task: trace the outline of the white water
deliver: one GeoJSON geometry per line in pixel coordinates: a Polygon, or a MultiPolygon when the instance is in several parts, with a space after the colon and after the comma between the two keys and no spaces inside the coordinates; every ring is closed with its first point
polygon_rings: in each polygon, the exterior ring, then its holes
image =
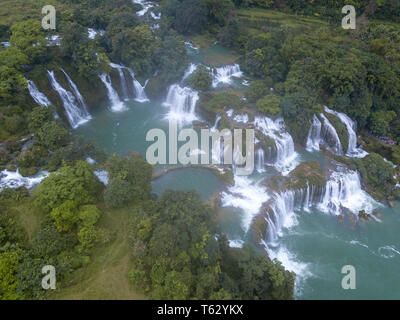
{"type": "Polygon", "coordinates": [[[130,74],[132,78],[133,84],[135,91],[136,96],[135,101],[141,102],[141,103],[149,101],[149,99],[148,99],[144,89],[147,84],[147,81],[143,87],[135,78],[133,70],[129,68],[127,68],[127,69],[130,74]]]}
{"type": "Polygon", "coordinates": [[[265,171],[265,153],[263,149],[261,148],[259,148],[256,153],[256,162],[257,160],[256,166],[256,170],[261,173],[265,171]]]}
{"type": "Polygon", "coordinates": [[[76,85],[69,76],[62,68],[61,70],[65,76],[66,77],[71,89],[73,92],[79,103],[81,108],[86,115],[87,119],[91,119],[91,117],[88,112],[87,110],[87,106],[85,102],[76,85]]]}
{"type": "Polygon", "coordinates": [[[135,101],[137,101],[141,103],[149,101],[149,100],[146,95],[145,91],[145,87],[147,83],[147,81],[144,87],[136,80],[133,70],[127,67],[113,63],[109,63],[111,67],[118,70],[120,78],[121,85],[123,93],[123,98],[126,102],[130,97],[129,93],[128,92],[128,87],[125,76],[123,70],[123,69],[127,70],[131,77],[133,82],[132,81],[135,97],[135,101]]]}
{"type": "Polygon", "coordinates": [[[230,84],[232,81],[232,77],[240,78],[243,74],[240,69],[240,67],[237,63],[233,65],[229,65],[218,68],[215,69],[213,75],[214,77],[212,85],[215,89],[219,84],[230,84]]]}
{"type": "Polygon", "coordinates": [[[261,131],[265,135],[271,138],[275,141],[276,153],[273,158],[275,159],[273,164],[277,170],[281,172],[284,176],[287,174],[296,167],[298,163],[297,158],[297,154],[294,149],[294,144],[293,140],[291,136],[285,129],[284,123],[282,117],[274,121],[267,117],[256,117],[254,122],[255,128],[261,131]]]}
{"type": "Polygon", "coordinates": [[[41,92],[40,92],[36,86],[33,81],[27,79],[28,88],[30,93],[30,94],[36,103],[42,106],[50,106],[51,104],[51,103],[47,97],[41,92]]]}
{"type": "Polygon", "coordinates": [[[114,63],[110,63],[110,66],[118,71],[120,79],[121,86],[123,94],[123,98],[126,102],[129,99],[127,83],[126,80],[123,70],[124,67],[114,63]]]}
{"type": "Polygon", "coordinates": [[[198,66],[198,64],[190,63],[189,67],[186,70],[182,80],[184,80],[188,78],[189,76],[195,72],[198,66]]]}
{"type": "Polygon", "coordinates": [[[109,176],[107,171],[103,170],[95,170],[94,173],[99,180],[101,182],[105,185],[108,185],[109,181],[109,176]]]}
{"type": "Polygon", "coordinates": [[[342,208],[346,208],[354,214],[358,215],[359,211],[364,210],[368,213],[372,213],[373,209],[377,207],[379,204],[361,188],[361,181],[358,172],[349,170],[344,170],[343,170],[332,173],[330,178],[327,183],[325,189],[317,206],[322,212],[336,215],[340,215],[342,211],[342,208]]]}
{"type": "Polygon", "coordinates": [[[247,232],[253,219],[259,212],[264,202],[268,201],[269,197],[266,188],[260,186],[257,182],[253,181],[247,176],[235,176],[234,179],[235,185],[228,188],[227,192],[222,192],[221,196],[222,207],[230,207],[239,208],[243,210],[242,226],[243,230],[247,232]]]}
{"type": "Polygon", "coordinates": [[[238,115],[237,115],[232,119],[236,122],[245,124],[248,123],[249,119],[248,115],[246,114],[240,114],[238,115]]]}
{"type": "Polygon", "coordinates": [[[362,158],[369,154],[361,148],[357,148],[357,143],[356,126],[355,122],[350,119],[346,114],[334,111],[325,106],[325,112],[332,114],[338,117],[345,126],[346,126],[348,133],[349,138],[348,147],[346,155],[350,157],[355,157],[362,158]]]}
{"type": "Polygon", "coordinates": [[[46,171],[42,171],[33,176],[29,177],[24,177],[20,174],[18,170],[15,172],[7,170],[3,170],[5,171],[0,172],[0,192],[5,188],[18,188],[24,186],[29,189],[41,183],[42,180],[46,178],[50,173],[46,171]]]}
{"type": "Polygon", "coordinates": [[[114,112],[120,112],[126,110],[126,108],[124,104],[120,99],[117,92],[115,90],[112,86],[112,84],[110,76],[106,74],[101,74],[99,77],[106,87],[108,95],[109,100],[111,104],[111,110],[114,112]]]}
{"type": "Polygon", "coordinates": [[[105,30],[97,30],[92,28],[88,28],[88,38],[91,39],[95,39],[97,35],[103,36],[105,34],[105,30]]]}
{"type": "Polygon", "coordinates": [[[213,131],[217,130],[219,122],[220,122],[221,118],[221,117],[222,116],[218,115],[217,114],[215,122],[212,128],[211,127],[211,131],[213,131]]]}
{"type": "MultiPolygon", "coordinates": [[[[78,102],[74,94],[67,90],[62,87],[58,82],[55,77],[54,71],[47,70],[48,76],[52,87],[59,95],[63,103],[65,113],[67,117],[72,128],[76,128],[80,125],[90,120],[91,118],[86,109],[82,107],[79,107],[78,102]]],[[[79,95],[78,97],[79,103],[80,101],[79,95]]]]}
{"type": "Polygon", "coordinates": [[[320,149],[321,137],[321,129],[322,125],[320,121],[314,113],[313,117],[313,121],[308,134],[306,145],[306,150],[310,152],[313,150],[315,150],[319,151],[320,149]]]}
{"type": "Polygon", "coordinates": [[[324,124],[322,128],[321,141],[321,142],[324,141],[327,148],[333,152],[338,155],[342,155],[343,154],[343,150],[342,145],[336,130],[334,127],[322,112],[320,115],[323,120],[324,120],[324,124]],[[332,148],[328,142],[328,141],[332,141],[333,138],[334,142],[334,146],[332,148]]]}
{"type": "Polygon", "coordinates": [[[142,10],[136,12],[136,13],[138,16],[142,16],[146,14],[150,8],[154,7],[155,5],[152,3],[148,1],[144,0],[132,0],[132,2],[138,4],[142,6],[142,10]]]}
{"type": "Polygon", "coordinates": [[[182,87],[178,84],[174,84],[169,88],[166,101],[162,104],[170,108],[167,118],[176,120],[181,123],[184,122],[191,122],[197,119],[195,112],[196,105],[199,98],[198,92],[188,87],[182,87]]]}

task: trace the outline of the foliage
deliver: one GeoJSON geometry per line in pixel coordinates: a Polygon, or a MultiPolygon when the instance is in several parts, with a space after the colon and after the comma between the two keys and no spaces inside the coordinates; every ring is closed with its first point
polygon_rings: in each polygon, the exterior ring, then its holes
{"type": "MultiPolygon", "coordinates": [[[[93,172],[92,166],[85,161],[77,161],[73,167],[67,166],[62,167],[58,172],[53,173],[42,182],[35,191],[35,204],[49,212],[59,207],[66,201],[72,202],[76,205],[88,204],[94,201],[101,185],[93,172]]],[[[71,211],[74,208],[70,202],[67,209],[71,211]]],[[[58,210],[56,215],[62,217],[62,211],[58,210]]]]}
{"type": "Polygon", "coordinates": [[[190,74],[189,82],[191,87],[197,90],[202,91],[207,91],[210,87],[212,83],[212,78],[210,72],[207,68],[203,66],[199,66],[196,70],[191,76],[190,74]]]}
{"type": "Polygon", "coordinates": [[[104,200],[107,205],[113,207],[121,207],[127,204],[131,199],[132,193],[131,188],[131,184],[124,180],[117,178],[113,178],[109,183],[104,193],[104,200]]]}
{"type": "Polygon", "coordinates": [[[277,115],[280,111],[280,97],[277,95],[272,94],[268,94],[263,98],[257,101],[257,110],[262,113],[273,115],[277,115]]]}

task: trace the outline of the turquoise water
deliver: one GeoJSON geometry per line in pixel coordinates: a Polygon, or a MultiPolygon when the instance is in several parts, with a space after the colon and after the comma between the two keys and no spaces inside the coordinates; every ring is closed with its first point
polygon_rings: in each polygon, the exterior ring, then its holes
{"type": "MultiPolygon", "coordinates": [[[[277,256],[286,267],[297,273],[296,288],[296,298],[301,299],[400,299],[400,276],[396,275],[400,267],[400,238],[398,234],[400,227],[400,204],[396,203],[396,207],[392,209],[382,206],[379,210],[382,214],[381,222],[363,222],[355,227],[338,221],[336,217],[314,210],[296,213],[296,223],[288,229],[283,229],[279,239],[279,245],[270,252],[272,257],[277,256]],[[341,271],[344,265],[353,265],[356,270],[356,290],[344,290],[341,286],[343,275],[341,271]]],[[[75,130],[75,134],[84,136],[87,140],[93,140],[112,153],[116,152],[123,156],[130,151],[136,151],[145,156],[146,150],[152,143],[145,140],[147,131],[158,127],[168,133],[167,107],[163,106],[161,101],[153,101],[145,103],[130,101],[127,105],[127,110],[121,113],[114,113],[106,109],[93,111],[91,121],[75,130]]],[[[208,170],[189,168],[170,172],[152,182],[154,194],[161,195],[166,189],[181,190],[196,190],[203,200],[207,200],[217,192],[227,191],[223,184],[208,170]]],[[[218,214],[221,228],[230,240],[250,241],[243,226],[243,222],[247,214],[245,210],[239,208],[227,207],[220,209],[218,214]]],[[[329,163],[321,153],[312,153],[298,150],[300,161],[318,160],[324,168],[329,163]]],[[[250,179],[256,180],[277,174],[273,169],[261,174],[255,173],[250,179]]],[[[213,49],[199,53],[193,61],[202,62],[213,49]]],[[[216,46],[217,53],[221,55],[221,48],[216,46]]],[[[272,196],[267,189],[267,198],[272,196]]]]}

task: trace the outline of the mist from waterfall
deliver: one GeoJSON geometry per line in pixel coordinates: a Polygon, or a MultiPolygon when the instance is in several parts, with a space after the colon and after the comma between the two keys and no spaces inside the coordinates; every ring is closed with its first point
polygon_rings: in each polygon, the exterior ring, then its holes
{"type": "MultiPolygon", "coordinates": [[[[91,119],[90,115],[87,111],[85,107],[78,105],[82,103],[83,99],[80,94],[76,87],[72,86],[74,93],[80,95],[76,96],[71,92],[62,87],[55,77],[54,71],[47,70],[48,77],[51,85],[54,90],[58,93],[63,103],[65,113],[72,128],[76,128],[91,119]],[[75,93],[75,88],[77,89],[75,93]]],[[[71,83],[69,81],[70,77],[66,77],[71,86],[71,83]]]]}

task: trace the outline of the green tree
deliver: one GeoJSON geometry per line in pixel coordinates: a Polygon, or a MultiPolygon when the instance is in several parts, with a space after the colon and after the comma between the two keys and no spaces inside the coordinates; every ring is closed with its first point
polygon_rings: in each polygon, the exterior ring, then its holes
{"type": "Polygon", "coordinates": [[[17,300],[22,298],[16,291],[18,284],[17,280],[15,275],[18,267],[19,256],[17,252],[1,252],[0,255],[0,300],[17,300]]]}
{"type": "Polygon", "coordinates": [[[199,66],[194,73],[190,76],[189,81],[191,87],[197,90],[203,91],[207,91],[210,87],[212,83],[212,78],[210,72],[207,68],[203,66],[199,66]]]}
{"type": "Polygon", "coordinates": [[[274,94],[268,94],[263,98],[257,101],[257,110],[262,113],[273,115],[277,115],[280,111],[280,103],[281,101],[279,96],[274,94]]]}

